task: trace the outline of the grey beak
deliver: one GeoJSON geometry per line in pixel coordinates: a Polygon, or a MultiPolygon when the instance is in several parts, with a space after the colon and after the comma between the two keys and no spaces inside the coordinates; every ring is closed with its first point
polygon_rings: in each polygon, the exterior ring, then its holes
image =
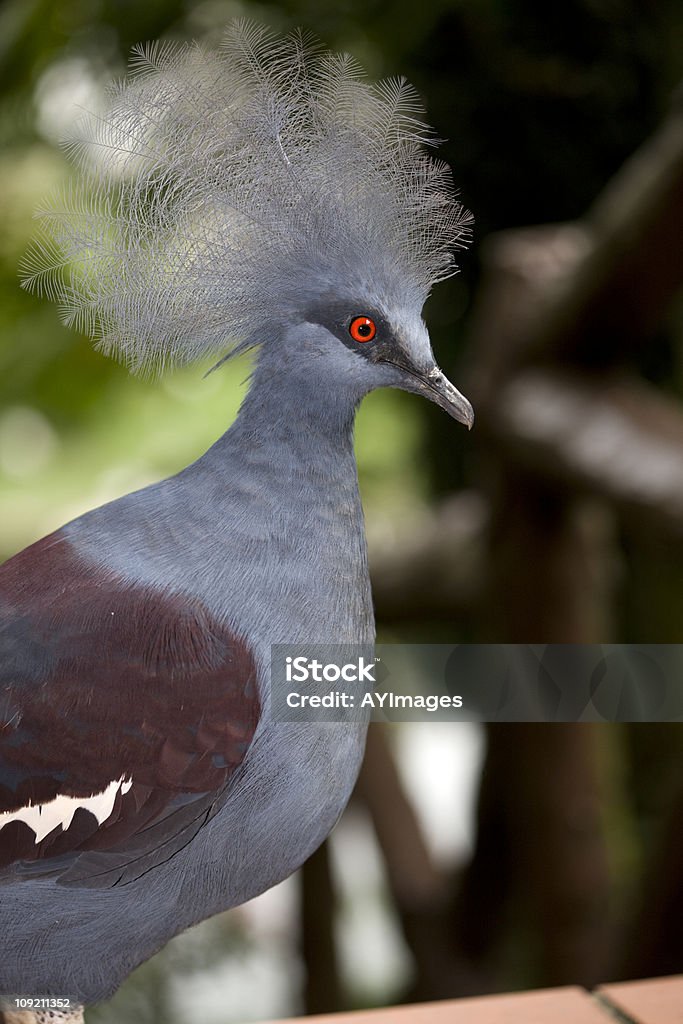
{"type": "Polygon", "coordinates": [[[474,422],[474,411],[469,401],[459,392],[438,367],[434,367],[424,375],[416,376],[416,381],[423,385],[422,393],[456,420],[462,423],[470,430],[474,422]]]}
{"type": "Polygon", "coordinates": [[[471,429],[474,422],[474,412],[470,403],[452,384],[435,363],[429,370],[419,370],[406,361],[390,360],[383,360],[401,371],[402,381],[397,386],[427,398],[445,411],[452,417],[471,429]]]}

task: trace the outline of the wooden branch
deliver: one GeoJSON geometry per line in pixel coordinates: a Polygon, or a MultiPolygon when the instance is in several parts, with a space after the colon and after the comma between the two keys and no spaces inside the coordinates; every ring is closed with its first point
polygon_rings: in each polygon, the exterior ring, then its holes
{"type": "Polygon", "coordinates": [[[607,972],[612,944],[610,874],[603,818],[598,746],[600,741],[599,728],[585,723],[503,725],[498,731],[507,730],[501,737],[510,750],[509,770],[515,777],[508,794],[510,819],[513,823],[512,848],[522,895],[536,921],[539,961],[538,982],[544,986],[575,984],[593,987],[607,972]]]}
{"type": "Polygon", "coordinates": [[[628,349],[646,344],[683,281],[683,114],[683,104],[677,104],[657,132],[621,168],[582,220],[575,223],[543,226],[497,233],[483,246],[484,280],[473,313],[470,345],[477,354],[477,370],[473,396],[479,410],[484,402],[495,401],[496,383],[512,369],[547,355],[569,359],[590,351],[595,340],[618,361],[628,349]]]}
{"type": "Polygon", "coordinates": [[[390,886],[402,908],[421,906],[441,901],[444,895],[444,880],[434,863],[423,835],[419,820],[405,791],[387,739],[386,727],[374,722],[369,729],[366,753],[355,793],[369,811],[380,847],[383,853],[390,886]]]}
{"type": "Polygon", "coordinates": [[[683,960],[683,879],[680,850],[683,831],[683,787],[679,787],[678,794],[663,823],[662,832],[644,880],[637,915],[623,937],[620,966],[615,974],[624,979],[649,975],[673,974],[680,971],[683,960]]]}
{"type": "Polygon", "coordinates": [[[653,529],[664,528],[683,540],[683,413],[678,405],[647,384],[623,377],[603,378],[545,370],[529,370],[514,377],[503,390],[488,422],[496,440],[523,468],[559,484],[577,487],[610,500],[624,516],[638,519],[653,529]]]}
{"type": "Polygon", "coordinates": [[[469,985],[457,960],[447,914],[451,893],[451,879],[438,869],[430,853],[415,811],[404,789],[386,737],[386,728],[376,723],[370,727],[365,758],[356,789],[356,796],[366,807],[370,815],[384,861],[394,904],[399,915],[405,939],[415,961],[416,979],[409,993],[412,1000],[438,999],[468,991],[469,985]]]}
{"type": "Polygon", "coordinates": [[[329,844],[326,840],[303,865],[301,875],[301,949],[306,972],[304,987],[304,1004],[307,1014],[334,1012],[344,1008],[334,931],[334,924],[337,901],[330,866],[329,844]]]}
{"type": "Polygon", "coordinates": [[[530,918],[536,926],[532,940],[536,945],[538,985],[593,984],[602,976],[609,961],[609,876],[602,824],[596,760],[597,733],[591,726],[574,724],[505,724],[488,725],[489,748],[479,801],[476,851],[464,877],[455,923],[463,949],[472,960],[493,973],[504,929],[513,923],[514,935],[523,935],[530,918]]]}

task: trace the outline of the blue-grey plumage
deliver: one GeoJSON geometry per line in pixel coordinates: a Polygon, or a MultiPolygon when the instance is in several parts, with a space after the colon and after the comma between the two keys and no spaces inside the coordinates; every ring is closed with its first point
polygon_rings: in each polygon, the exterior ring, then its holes
{"type": "Polygon", "coordinates": [[[92,329],[102,345],[138,367],[257,347],[250,389],[233,426],[202,458],[174,477],[88,513],[0,568],[0,797],[0,926],[6,946],[0,969],[0,993],[42,992],[88,1003],[108,996],[135,966],[186,926],[259,894],[294,871],[328,834],[349,798],[362,759],[365,723],[274,723],[269,714],[270,645],[281,642],[373,643],[374,623],[353,442],[354,417],[361,399],[375,387],[397,387],[424,395],[470,427],[472,408],[437,368],[420,311],[430,285],[451,270],[451,254],[466,230],[467,218],[453,196],[447,171],[423,152],[427,129],[419,122],[414,94],[401,82],[368,87],[350,61],[308,49],[298,35],[276,44],[259,30],[237,25],[218,57],[197,50],[146,52],[143,73],[117,92],[110,117],[88,128],[89,142],[116,150],[98,165],[95,205],[76,197],[66,211],[50,214],[52,242],[41,241],[28,264],[31,280],[63,298],[70,318],[92,329]],[[81,268],[63,273],[74,257],[81,268]]]}

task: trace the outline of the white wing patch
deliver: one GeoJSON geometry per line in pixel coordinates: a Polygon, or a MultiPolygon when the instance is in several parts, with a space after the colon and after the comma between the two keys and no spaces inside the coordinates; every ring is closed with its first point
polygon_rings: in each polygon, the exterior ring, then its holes
{"type": "Polygon", "coordinates": [[[126,779],[123,775],[120,779],[112,781],[100,792],[87,797],[72,797],[60,795],[45,804],[29,804],[15,811],[0,813],[0,829],[14,821],[24,821],[35,833],[36,845],[59,825],[64,832],[69,828],[77,809],[82,808],[93,814],[100,826],[111,815],[117,793],[126,794],[132,786],[132,779],[126,779]]]}

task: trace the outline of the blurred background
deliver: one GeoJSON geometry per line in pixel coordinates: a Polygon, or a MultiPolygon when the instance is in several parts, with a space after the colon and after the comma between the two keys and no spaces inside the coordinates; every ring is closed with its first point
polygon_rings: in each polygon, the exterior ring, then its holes
{"type": "MultiPolygon", "coordinates": [[[[57,308],[20,290],[16,268],[33,232],[32,210],[71,173],[57,142],[81,108],[96,110],[134,43],[160,37],[217,41],[230,18],[246,14],[283,31],[301,24],[332,47],[351,51],[374,76],[404,73],[420,90],[466,204],[476,217],[475,240],[458,277],[439,287],[425,310],[438,359],[476,406],[477,426],[470,436],[428,404],[397,391],[371,395],[360,412],[357,442],[380,638],[389,642],[681,642],[683,618],[683,93],[683,8],[678,0],[429,0],[249,3],[194,0],[4,0],[0,15],[0,558],[6,557],[82,511],[175,471],[203,452],[232,422],[249,363],[231,363],[205,381],[199,366],[151,382],[133,378],[60,323],[57,308]]],[[[215,1024],[558,984],[583,984],[683,970],[683,737],[680,725],[372,725],[367,756],[355,797],[332,838],[296,877],[253,903],[193,929],[136,972],[111,1002],[90,1012],[94,1023],[215,1024]]]]}

